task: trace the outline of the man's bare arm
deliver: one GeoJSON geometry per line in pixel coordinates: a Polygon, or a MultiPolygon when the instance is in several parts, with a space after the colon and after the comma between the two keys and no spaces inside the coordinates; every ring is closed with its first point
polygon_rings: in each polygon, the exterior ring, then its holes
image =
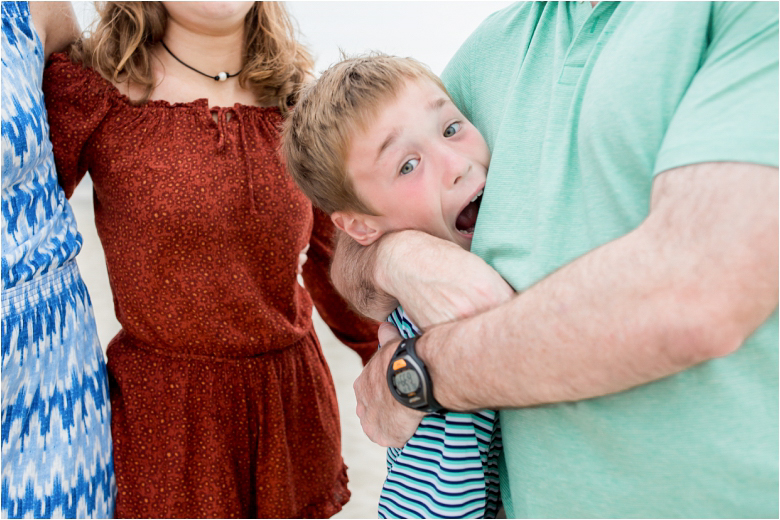
{"type": "Polygon", "coordinates": [[[494,269],[477,256],[452,243],[418,231],[407,230],[387,235],[371,246],[363,247],[352,240],[345,234],[340,234],[331,270],[331,275],[334,285],[360,312],[377,320],[384,320],[400,302],[413,321],[424,330],[433,325],[464,318],[506,302],[514,295],[514,291],[494,269]]]}
{"type": "MultiPolygon", "coordinates": [[[[654,184],[650,215],[636,230],[573,261],[504,305],[465,320],[432,328],[417,342],[417,350],[430,369],[437,400],[448,408],[521,407],[544,403],[577,400],[617,392],[682,371],[698,363],[734,352],[778,305],[778,169],[748,164],[709,163],[674,169],[659,175],[654,184]]],[[[367,387],[382,387],[387,363],[397,342],[383,346],[355,384],[362,424],[375,441],[388,445],[400,445],[413,431],[383,427],[403,423],[392,416],[409,413],[390,403],[389,390],[371,397],[367,387]]]]}

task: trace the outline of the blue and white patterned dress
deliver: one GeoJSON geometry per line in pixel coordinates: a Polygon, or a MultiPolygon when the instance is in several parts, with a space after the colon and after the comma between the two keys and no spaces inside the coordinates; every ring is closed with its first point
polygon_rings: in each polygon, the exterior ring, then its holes
{"type": "Polygon", "coordinates": [[[0,512],[3,517],[112,517],[116,493],[110,431],[110,407],[105,361],[98,339],[90,299],[75,262],[82,243],[73,213],[57,180],[41,86],[44,61],[43,45],[33,26],[27,2],[2,2],[2,444],[2,491],[0,512]]]}
{"type": "MultiPolygon", "coordinates": [[[[498,475],[498,461],[502,447],[498,414],[492,410],[482,410],[474,413],[460,412],[434,413],[425,416],[414,434],[401,449],[389,448],[387,455],[388,474],[380,494],[378,511],[380,518],[495,518],[501,504],[498,475]]],[[[421,333],[399,305],[388,318],[405,339],[421,333]]]]}

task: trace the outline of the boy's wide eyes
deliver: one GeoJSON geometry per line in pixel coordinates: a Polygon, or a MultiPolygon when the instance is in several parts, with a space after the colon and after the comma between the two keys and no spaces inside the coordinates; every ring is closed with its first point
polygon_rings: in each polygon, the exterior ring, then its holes
{"type": "Polygon", "coordinates": [[[408,161],[401,167],[400,173],[403,175],[410,173],[416,168],[419,163],[419,159],[412,159],[408,161]]]}
{"type": "MultiPolygon", "coordinates": [[[[419,164],[419,159],[412,159],[403,164],[400,170],[400,175],[405,175],[410,173],[414,171],[419,164]]],[[[449,125],[445,130],[443,135],[446,138],[452,137],[454,135],[461,129],[461,123],[456,122],[449,125]]]]}
{"type": "Polygon", "coordinates": [[[457,123],[453,123],[446,128],[444,133],[444,137],[450,137],[454,135],[459,131],[461,127],[460,123],[455,122],[457,123]]]}

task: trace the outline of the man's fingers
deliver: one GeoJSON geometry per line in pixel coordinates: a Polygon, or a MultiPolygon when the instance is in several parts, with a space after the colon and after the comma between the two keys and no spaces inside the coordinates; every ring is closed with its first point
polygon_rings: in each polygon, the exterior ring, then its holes
{"type": "Polygon", "coordinates": [[[388,389],[385,374],[392,350],[401,337],[397,329],[388,322],[379,326],[378,337],[381,345],[388,346],[370,360],[353,384],[356,397],[356,413],[364,432],[371,441],[382,446],[402,447],[415,430],[424,414],[403,407],[394,400],[388,389]]]}
{"type": "Polygon", "coordinates": [[[397,329],[391,324],[386,322],[381,324],[378,330],[378,337],[380,346],[383,346],[389,342],[402,339],[397,329]]]}

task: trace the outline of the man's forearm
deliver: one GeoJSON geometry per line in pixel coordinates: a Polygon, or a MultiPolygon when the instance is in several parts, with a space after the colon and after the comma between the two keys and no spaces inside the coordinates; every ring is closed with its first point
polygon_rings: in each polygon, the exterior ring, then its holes
{"type": "Polygon", "coordinates": [[[336,246],[331,267],[331,278],[334,286],[344,298],[352,304],[358,312],[379,321],[384,320],[398,304],[397,300],[380,289],[373,279],[378,251],[384,237],[377,243],[365,247],[352,240],[345,232],[337,231],[336,246]]]}
{"type": "Polygon", "coordinates": [[[679,372],[697,363],[733,352],[777,307],[777,169],[744,165],[699,165],[663,174],[655,184],[652,215],[637,230],[572,262],[508,303],[467,320],[432,328],[418,343],[418,350],[430,369],[438,401],[456,410],[489,407],[514,407],[587,398],[616,392],[679,372]]]}
{"type": "Polygon", "coordinates": [[[344,234],[340,235],[330,274],[334,285],[360,312],[378,320],[384,319],[400,302],[417,326],[425,330],[430,326],[468,317],[506,302],[515,292],[493,268],[477,256],[452,243],[418,231],[406,230],[388,234],[372,245],[364,248],[344,234]]]}

